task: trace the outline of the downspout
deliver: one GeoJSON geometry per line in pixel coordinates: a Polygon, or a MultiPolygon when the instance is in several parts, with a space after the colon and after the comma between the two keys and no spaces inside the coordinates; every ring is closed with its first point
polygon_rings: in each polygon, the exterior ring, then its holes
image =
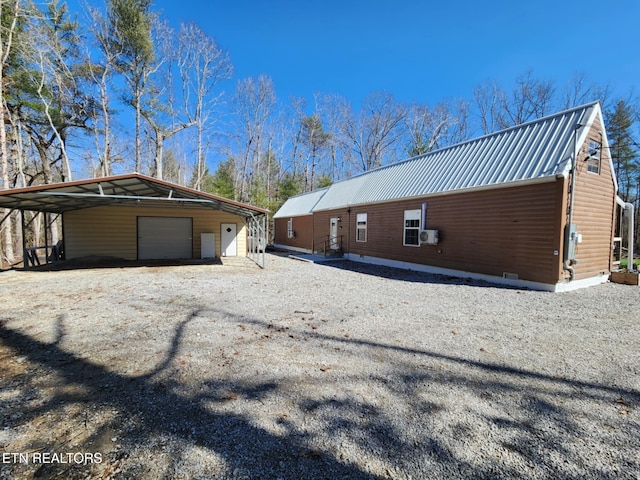
{"type": "Polygon", "coordinates": [[[618,205],[624,209],[624,216],[627,220],[628,228],[628,255],[627,272],[634,272],[635,270],[633,266],[634,250],[634,205],[631,203],[625,202],[618,196],[616,200],[618,205]]]}
{"type": "MultiPolygon", "coordinates": [[[[573,222],[574,199],[575,193],[577,162],[577,131],[584,126],[579,123],[574,127],[573,150],[571,172],[570,199],[569,197],[568,228],[565,228],[565,235],[571,235],[571,226],[573,222]]],[[[568,245],[567,239],[565,237],[565,256],[568,257],[564,259],[563,267],[564,271],[568,271],[570,275],[570,281],[574,280],[575,276],[575,269],[569,264],[575,259],[569,258],[568,252],[566,252],[566,245],[568,245]]],[[[573,239],[569,239],[569,241],[573,241],[573,239]]]]}
{"type": "Polygon", "coordinates": [[[634,255],[634,205],[631,203],[625,203],[625,214],[627,215],[628,223],[628,255],[627,272],[635,272],[633,261],[634,255]]]}
{"type": "MultiPolygon", "coordinates": [[[[347,237],[347,259],[349,254],[350,256],[350,247],[351,247],[350,243],[351,237],[350,233],[351,227],[351,208],[350,205],[347,209],[348,220],[347,237]]],[[[343,255],[344,257],[344,253],[343,251],[343,255]]]]}

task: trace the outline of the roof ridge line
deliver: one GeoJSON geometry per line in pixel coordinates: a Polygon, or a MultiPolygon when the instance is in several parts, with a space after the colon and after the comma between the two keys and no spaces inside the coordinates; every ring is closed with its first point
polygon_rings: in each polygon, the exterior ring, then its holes
{"type": "Polygon", "coordinates": [[[346,181],[375,172],[428,157],[429,156],[439,154],[447,150],[478,142],[494,136],[500,135],[514,130],[526,128],[534,124],[548,121],[556,117],[565,116],[576,111],[585,110],[601,103],[597,100],[585,104],[567,109],[519,124],[469,139],[435,150],[398,161],[377,167],[373,169],[362,172],[340,180],[334,184],[340,183],[346,181]]]}

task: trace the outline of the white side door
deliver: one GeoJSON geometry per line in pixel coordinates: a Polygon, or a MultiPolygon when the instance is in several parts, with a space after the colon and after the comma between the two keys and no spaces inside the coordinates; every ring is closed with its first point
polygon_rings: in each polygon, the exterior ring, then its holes
{"type": "Polygon", "coordinates": [[[335,217],[330,219],[330,230],[329,247],[334,250],[338,250],[340,246],[338,239],[338,228],[339,218],[335,217]]]}
{"type": "Polygon", "coordinates": [[[237,256],[237,229],[236,224],[227,223],[223,223],[221,226],[221,249],[222,255],[227,257],[232,256],[237,256]]]}

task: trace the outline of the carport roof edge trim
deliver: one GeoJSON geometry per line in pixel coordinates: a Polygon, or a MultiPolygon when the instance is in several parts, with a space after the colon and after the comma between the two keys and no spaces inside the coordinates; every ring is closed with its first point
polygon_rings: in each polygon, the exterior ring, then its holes
{"type": "Polygon", "coordinates": [[[67,182],[0,190],[0,208],[59,213],[102,205],[111,205],[129,200],[134,201],[156,202],[194,205],[199,204],[208,208],[212,208],[247,217],[254,213],[268,215],[268,210],[235,201],[137,173],[126,174],[67,182]],[[104,185],[113,190],[113,194],[104,193],[104,185]],[[90,189],[94,184],[97,189],[90,189]]]}

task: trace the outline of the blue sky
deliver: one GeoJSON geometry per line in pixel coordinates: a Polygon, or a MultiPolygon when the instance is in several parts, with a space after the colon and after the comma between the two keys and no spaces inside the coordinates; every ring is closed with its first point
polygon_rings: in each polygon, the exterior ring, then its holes
{"type": "Polygon", "coordinates": [[[473,88],[485,80],[493,78],[509,88],[517,76],[531,69],[535,77],[554,80],[560,87],[580,71],[591,81],[611,85],[616,95],[627,96],[640,80],[640,0],[613,0],[606,2],[592,0],[478,1],[328,0],[310,2],[303,0],[155,0],[154,7],[175,25],[181,21],[194,21],[229,52],[235,69],[235,80],[265,73],[272,78],[279,98],[285,100],[292,96],[311,98],[317,92],[342,94],[356,105],[369,93],[382,90],[392,93],[398,101],[435,103],[443,99],[471,98],[473,88]]]}

